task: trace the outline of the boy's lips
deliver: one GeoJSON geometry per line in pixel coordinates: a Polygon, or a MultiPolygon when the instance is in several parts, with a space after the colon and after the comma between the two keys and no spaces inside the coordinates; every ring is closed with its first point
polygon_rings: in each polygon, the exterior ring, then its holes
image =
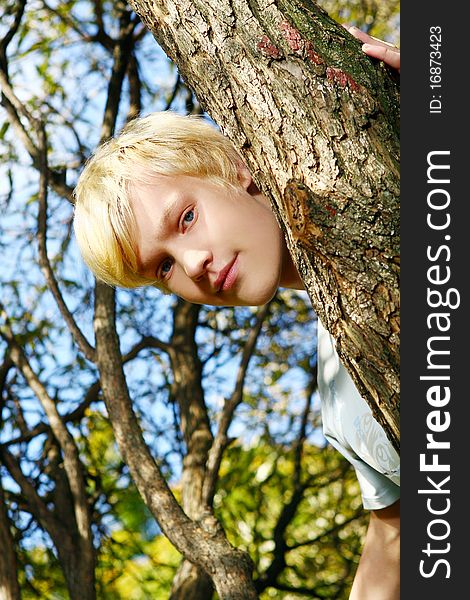
{"type": "Polygon", "coordinates": [[[238,254],[220,271],[215,283],[215,287],[217,292],[229,290],[234,284],[238,275],[238,254]]]}

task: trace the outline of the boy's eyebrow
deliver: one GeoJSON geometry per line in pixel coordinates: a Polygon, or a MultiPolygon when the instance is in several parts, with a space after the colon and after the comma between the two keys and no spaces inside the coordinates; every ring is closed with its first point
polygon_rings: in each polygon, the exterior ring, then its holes
{"type": "MultiPolygon", "coordinates": [[[[162,241],[168,236],[168,225],[171,220],[174,213],[182,198],[179,194],[173,194],[165,204],[162,209],[155,228],[154,237],[156,241],[162,241]]],[[[144,273],[150,269],[155,261],[156,255],[153,253],[143,259],[142,259],[141,255],[138,259],[140,270],[144,273]]]]}
{"type": "Polygon", "coordinates": [[[164,206],[162,210],[161,215],[157,223],[156,234],[157,238],[164,239],[167,232],[168,221],[170,221],[173,214],[177,205],[179,204],[180,198],[178,195],[173,195],[164,206]]]}

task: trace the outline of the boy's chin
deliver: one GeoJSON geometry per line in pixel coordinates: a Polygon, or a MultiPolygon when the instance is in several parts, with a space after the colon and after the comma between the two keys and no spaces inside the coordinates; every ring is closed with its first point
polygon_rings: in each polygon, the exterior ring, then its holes
{"type": "Polygon", "coordinates": [[[208,296],[204,299],[198,298],[193,298],[181,296],[184,300],[197,304],[212,306],[234,307],[239,306],[261,306],[269,302],[274,296],[278,288],[278,280],[274,281],[270,281],[263,285],[255,285],[252,289],[245,287],[234,293],[227,293],[208,296]]]}
{"type": "Polygon", "coordinates": [[[270,285],[261,289],[248,293],[241,298],[238,305],[249,306],[261,306],[269,302],[274,296],[278,288],[278,285],[270,285]]]}

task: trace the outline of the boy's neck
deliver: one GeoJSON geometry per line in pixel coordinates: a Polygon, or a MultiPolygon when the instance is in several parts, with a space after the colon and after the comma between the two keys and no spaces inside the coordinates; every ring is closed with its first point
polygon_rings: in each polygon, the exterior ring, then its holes
{"type": "MultiPolygon", "coordinates": [[[[305,290],[305,286],[296,268],[289,251],[283,234],[282,236],[283,244],[281,274],[279,283],[279,287],[283,287],[301,290],[305,290]]],[[[269,200],[265,195],[261,193],[255,183],[251,180],[250,186],[248,187],[247,192],[254,198],[263,203],[272,210],[272,208],[269,200]]]]}
{"type": "Polygon", "coordinates": [[[288,249],[285,241],[284,240],[283,258],[281,274],[279,286],[293,289],[302,290],[306,289],[304,283],[299,274],[288,249]]]}

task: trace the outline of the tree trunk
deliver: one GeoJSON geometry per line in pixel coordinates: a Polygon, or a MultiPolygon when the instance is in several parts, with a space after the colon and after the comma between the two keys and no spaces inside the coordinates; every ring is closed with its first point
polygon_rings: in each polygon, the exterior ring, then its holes
{"type": "Polygon", "coordinates": [[[171,594],[169,600],[210,600],[213,595],[213,587],[210,577],[202,570],[187,560],[184,559],[181,564],[172,583],[171,594]]]}
{"type": "Polygon", "coordinates": [[[358,387],[397,449],[399,442],[399,99],[395,76],[363,54],[357,41],[310,0],[179,0],[129,0],[132,6],[173,61],[204,107],[242,155],[260,189],[270,197],[317,315],[336,339],[338,352],[358,387]]]}
{"type": "MultiPolygon", "coordinates": [[[[202,366],[199,358],[195,337],[200,307],[179,299],[173,313],[173,331],[169,345],[173,376],[173,383],[171,392],[172,400],[178,404],[182,432],[186,447],[181,480],[182,488],[182,508],[193,521],[202,518],[205,508],[202,492],[205,478],[208,455],[213,440],[202,385],[202,366]]],[[[183,560],[172,583],[170,600],[209,600],[213,593],[213,586],[206,572],[187,560],[183,560]]]]}
{"type": "Polygon", "coordinates": [[[96,600],[96,595],[93,564],[91,564],[88,556],[83,557],[79,551],[80,543],[80,539],[78,535],[71,535],[69,531],[68,534],[62,536],[62,539],[53,538],[58,554],[59,561],[62,568],[71,600],[96,600]]]}
{"type": "MultiPolygon", "coordinates": [[[[63,464],[59,459],[55,471],[56,477],[52,477],[56,484],[50,499],[52,506],[48,507],[43,497],[39,495],[31,482],[22,472],[18,460],[5,448],[0,448],[0,460],[8,470],[10,475],[21,488],[25,511],[30,513],[51,538],[57,551],[59,559],[71,600],[96,600],[94,571],[95,561],[95,553],[93,545],[84,544],[76,521],[72,495],[63,464]]],[[[11,561],[6,550],[4,560],[8,560],[11,569],[11,561]]],[[[2,544],[1,548],[9,546],[2,544]]],[[[0,551],[0,564],[2,559],[0,551]]],[[[0,600],[4,599],[0,594],[0,600]]]]}
{"type": "Polygon", "coordinates": [[[20,591],[17,576],[17,565],[16,556],[13,539],[10,529],[10,524],[7,513],[7,508],[4,502],[4,494],[0,481],[0,600],[20,600],[20,591]]]}
{"type": "Polygon", "coordinates": [[[253,564],[248,555],[230,545],[220,525],[209,510],[197,520],[190,519],[177,502],[143,438],[142,433],[133,410],[124,374],[115,323],[114,289],[97,281],[95,289],[95,313],[94,324],[97,360],[104,399],[119,450],[142,497],[159,524],[164,534],[185,558],[205,571],[210,577],[221,600],[257,600],[257,595],[252,578],[253,564]]]}
{"type": "MultiPolygon", "coordinates": [[[[49,473],[56,483],[53,493],[54,504],[53,517],[58,526],[49,531],[58,553],[58,557],[63,571],[70,596],[70,600],[96,600],[95,577],[95,552],[91,538],[87,544],[81,535],[76,516],[76,505],[70,489],[69,481],[63,467],[63,463],[60,459],[55,466],[55,473],[49,473]]],[[[54,452],[54,447],[52,447],[48,457],[50,467],[53,463],[52,455],[54,452]]],[[[82,506],[81,510],[88,512],[88,506],[82,506]]]]}

